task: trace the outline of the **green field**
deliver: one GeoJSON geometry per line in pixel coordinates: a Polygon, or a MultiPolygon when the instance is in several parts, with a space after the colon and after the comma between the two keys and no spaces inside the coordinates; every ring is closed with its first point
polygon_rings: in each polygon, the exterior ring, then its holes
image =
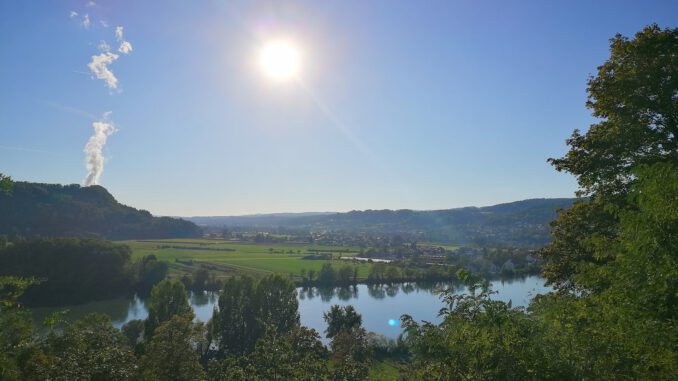
{"type": "Polygon", "coordinates": [[[239,242],[210,239],[169,239],[167,240],[146,240],[122,241],[132,248],[134,258],[138,259],[146,255],[154,255],[160,260],[167,262],[170,266],[170,276],[179,276],[190,273],[202,266],[206,265],[218,277],[226,277],[238,273],[249,273],[254,275],[272,273],[292,274],[298,277],[302,269],[319,271],[324,263],[331,263],[336,267],[350,264],[359,267],[359,277],[366,278],[371,264],[360,263],[338,260],[339,256],[355,256],[357,251],[356,247],[339,247],[296,244],[282,244],[239,242]],[[308,260],[301,257],[313,254],[315,249],[327,253],[332,253],[334,260],[308,260]]]}

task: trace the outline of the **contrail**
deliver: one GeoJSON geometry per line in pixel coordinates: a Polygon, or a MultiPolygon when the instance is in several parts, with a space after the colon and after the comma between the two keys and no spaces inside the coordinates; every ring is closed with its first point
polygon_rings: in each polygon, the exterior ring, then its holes
{"type": "Polygon", "coordinates": [[[98,185],[100,176],[103,172],[105,160],[103,153],[103,149],[107,141],[108,136],[117,131],[111,121],[109,120],[111,113],[110,111],[103,114],[102,119],[93,123],[94,134],[90,138],[85,146],[84,151],[86,155],[85,164],[88,172],[87,176],[83,182],[84,186],[98,185]]]}

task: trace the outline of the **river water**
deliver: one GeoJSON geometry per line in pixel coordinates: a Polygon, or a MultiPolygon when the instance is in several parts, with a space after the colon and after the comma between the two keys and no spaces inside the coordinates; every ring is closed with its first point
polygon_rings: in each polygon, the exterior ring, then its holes
{"type": "MultiPolygon", "coordinates": [[[[440,299],[438,291],[453,287],[456,293],[464,293],[468,290],[462,286],[446,283],[420,284],[414,283],[401,283],[390,285],[360,285],[344,288],[297,288],[301,325],[316,329],[322,336],[325,326],[322,316],[333,305],[353,305],[363,318],[363,325],[368,330],[394,339],[400,334],[399,319],[401,315],[408,314],[418,321],[439,322],[438,311],[444,306],[440,299]]],[[[38,308],[33,310],[34,318],[39,321],[49,314],[58,311],[67,310],[66,319],[77,319],[94,312],[106,314],[110,316],[114,326],[119,327],[131,320],[146,318],[148,313],[145,299],[135,297],[108,300],[61,308],[38,308]]],[[[506,301],[511,300],[514,306],[527,306],[532,298],[538,294],[549,292],[550,288],[543,286],[544,280],[536,275],[523,278],[491,281],[492,289],[498,293],[493,295],[494,299],[506,301]]],[[[190,303],[195,312],[197,320],[206,321],[210,319],[218,297],[218,293],[190,293],[190,303]]]]}

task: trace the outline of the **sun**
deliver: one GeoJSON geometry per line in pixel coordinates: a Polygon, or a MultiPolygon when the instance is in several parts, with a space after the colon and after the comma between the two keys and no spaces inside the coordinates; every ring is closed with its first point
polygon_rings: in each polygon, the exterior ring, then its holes
{"type": "Polygon", "coordinates": [[[301,55],[299,49],[292,42],[285,40],[274,40],[266,43],[261,49],[259,55],[259,65],[264,74],[269,78],[276,81],[286,81],[297,77],[301,67],[301,55]]]}

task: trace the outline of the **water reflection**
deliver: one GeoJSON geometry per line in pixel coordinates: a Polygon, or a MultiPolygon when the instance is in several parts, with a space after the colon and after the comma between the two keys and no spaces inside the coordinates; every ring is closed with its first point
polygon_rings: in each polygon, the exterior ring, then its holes
{"type": "MultiPolygon", "coordinates": [[[[435,323],[439,321],[438,312],[443,305],[439,295],[440,290],[451,289],[456,293],[468,292],[464,285],[441,282],[406,283],[358,285],[347,287],[297,287],[301,323],[320,332],[324,331],[325,323],[322,317],[332,304],[346,305],[351,303],[363,316],[363,321],[366,329],[391,338],[397,337],[401,332],[398,322],[401,315],[407,313],[417,321],[425,320],[435,323]]],[[[130,320],[145,319],[148,315],[146,298],[136,297],[132,298],[122,298],[62,308],[39,308],[33,310],[34,320],[39,324],[50,314],[59,311],[68,310],[65,317],[70,320],[80,319],[90,313],[103,313],[110,316],[114,326],[119,327],[130,320]]],[[[543,285],[543,279],[535,276],[519,279],[492,281],[492,289],[499,292],[491,297],[506,301],[512,300],[514,306],[526,306],[535,294],[551,291],[543,285]]],[[[189,301],[196,315],[196,320],[206,322],[211,318],[218,299],[218,293],[214,292],[190,293],[189,301]]]]}
{"type": "Polygon", "coordinates": [[[353,299],[359,298],[359,292],[360,288],[365,288],[369,296],[374,299],[394,298],[401,292],[406,295],[415,292],[438,293],[443,290],[450,289],[455,290],[459,288],[460,284],[454,284],[443,282],[422,282],[418,283],[412,282],[404,283],[382,284],[357,285],[338,287],[301,287],[297,289],[298,295],[298,300],[303,301],[312,300],[319,295],[322,302],[327,302],[336,298],[341,301],[349,301],[353,299]]]}

